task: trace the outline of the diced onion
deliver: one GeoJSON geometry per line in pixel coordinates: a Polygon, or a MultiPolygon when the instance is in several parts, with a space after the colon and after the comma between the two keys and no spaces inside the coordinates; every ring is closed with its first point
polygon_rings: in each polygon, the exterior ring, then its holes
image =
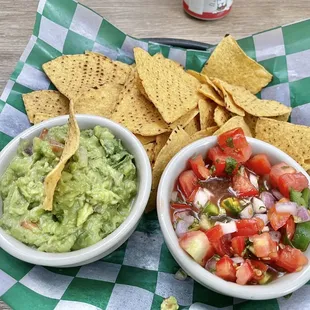
{"type": "Polygon", "coordinates": [[[278,200],[282,199],[284,197],[278,190],[274,189],[272,189],[271,192],[274,197],[278,200]]]}
{"type": "Polygon", "coordinates": [[[270,230],[268,226],[265,226],[262,230],[262,232],[269,232],[270,230]]]}
{"type": "Polygon", "coordinates": [[[294,216],[298,215],[297,214],[297,204],[293,202],[285,202],[281,203],[278,203],[274,206],[276,206],[276,211],[279,213],[289,213],[294,216]]]}
{"type": "Polygon", "coordinates": [[[251,173],[249,175],[249,179],[253,186],[257,189],[259,188],[258,181],[258,180],[257,176],[251,173]]]}
{"type": "Polygon", "coordinates": [[[211,194],[207,189],[203,188],[199,188],[195,196],[194,201],[193,203],[195,207],[199,209],[205,206],[209,200],[211,195],[211,194]]]}
{"type": "Polygon", "coordinates": [[[241,257],[233,257],[231,258],[234,263],[238,264],[242,264],[244,261],[245,260],[241,257]]]}
{"type": "Polygon", "coordinates": [[[262,200],[265,205],[267,209],[269,209],[274,206],[275,202],[275,197],[270,193],[266,191],[263,191],[260,195],[260,199],[262,200]]]}
{"type": "Polygon", "coordinates": [[[175,279],[182,281],[186,280],[187,276],[187,275],[184,271],[184,270],[180,268],[176,273],[175,275],[175,279]]]}
{"type": "Polygon", "coordinates": [[[267,211],[266,207],[263,201],[255,197],[253,197],[252,201],[254,212],[259,214],[264,213],[267,211]]]}
{"type": "Polygon", "coordinates": [[[270,231],[269,233],[272,240],[278,243],[279,243],[279,242],[281,239],[281,233],[278,231],[270,231]]]}
{"type": "Polygon", "coordinates": [[[299,207],[297,210],[297,217],[301,218],[300,219],[300,222],[305,222],[310,221],[310,215],[308,210],[304,207],[299,207]]]}
{"type": "Polygon", "coordinates": [[[256,214],[255,217],[258,218],[262,219],[265,225],[267,225],[269,222],[267,214],[256,214]]]}
{"type": "Polygon", "coordinates": [[[171,201],[176,202],[178,198],[178,192],[177,191],[173,191],[171,195],[171,201]]]}
{"type": "Polygon", "coordinates": [[[250,204],[241,211],[240,214],[239,213],[241,219],[248,219],[253,217],[254,213],[252,205],[250,204]]]}
{"type": "Polygon", "coordinates": [[[221,227],[224,235],[227,234],[233,233],[237,231],[237,227],[235,222],[233,221],[226,223],[222,223],[218,222],[218,223],[221,227]]]}
{"type": "Polygon", "coordinates": [[[214,256],[208,260],[205,266],[205,269],[211,272],[214,272],[216,270],[216,266],[217,260],[214,256]]]}

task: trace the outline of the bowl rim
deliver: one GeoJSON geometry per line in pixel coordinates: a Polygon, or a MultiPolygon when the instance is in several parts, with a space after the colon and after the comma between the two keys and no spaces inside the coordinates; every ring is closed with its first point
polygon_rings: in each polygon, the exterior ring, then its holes
{"type": "MultiPolygon", "coordinates": [[[[114,247],[118,247],[127,240],[140,220],[148,201],[151,188],[152,177],[151,166],[146,152],[143,146],[133,133],[123,126],[109,119],[98,116],[82,114],[76,114],[75,116],[79,125],[85,121],[94,124],[86,127],[92,128],[97,125],[109,128],[117,136],[118,134],[122,135],[121,141],[125,141],[135,149],[138,156],[135,156],[135,160],[141,166],[139,170],[139,177],[138,190],[133,202],[131,212],[120,226],[105,238],[93,245],[79,250],[63,253],[59,253],[41,252],[19,241],[5,232],[4,230],[0,228],[0,247],[11,255],[23,261],[38,265],[56,267],[77,265],[96,257],[114,247]]],[[[53,118],[32,126],[18,135],[4,147],[0,154],[0,164],[8,155],[11,150],[18,147],[20,139],[26,138],[32,135],[38,136],[39,132],[44,128],[49,128],[66,124],[69,116],[67,115],[53,118]]]]}
{"type": "MultiPolygon", "coordinates": [[[[216,292],[238,298],[256,300],[263,300],[277,298],[291,293],[299,288],[309,281],[310,277],[310,264],[304,267],[302,271],[284,276],[289,276],[291,280],[283,283],[276,280],[264,286],[254,285],[241,285],[223,280],[215,275],[211,273],[197,263],[188,255],[183,250],[179,245],[170,219],[169,206],[169,202],[165,201],[165,197],[169,194],[169,186],[166,185],[171,183],[171,179],[173,183],[177,176],[172,177],[173,169],[182,163],[183,164],[192,155],[194,150],[200,147],[206,146],[205,152],[216,143],[218,137],[212,136],[201,139],[190,144],[182,149],[172,158],[162,174],[159,185],[157,195],[157,212],[160,225],[165,241],[170,252],[174,258],[186,273],[191,276],[194,280],[216,292]]],[[[248,142],[252,145],[256,145],[260,147],[262,153],[267,150],[273,153],[275,157],[285,157],[288,164],[293,166],[297,170],[305,174],[310,183],[310,177],[300,165],[286,153],[272,145],[263,141],[253,138],[247,137],[248,142]]],[[[309,253],[307,256],[310,259],[309,253]]]]}

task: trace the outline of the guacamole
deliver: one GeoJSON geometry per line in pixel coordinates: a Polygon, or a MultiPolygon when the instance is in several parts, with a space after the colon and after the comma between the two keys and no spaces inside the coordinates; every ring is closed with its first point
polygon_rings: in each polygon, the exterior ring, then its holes
{"type": "Polygon", "coordinates": [[[17,154],[0,180],[0,193],[3,203],[3,214],[0,220],[0,227],[15,238],[28,245],[46,252],[67,252],[84,248],[96,243],[115,230],[126,218],[130,211],[132,202],[137,190],[137,174],[133,156],[129,153],[107,128],[96,126],[95,128],[81,131],[80,144],[78,151],[68,162],[56,187],[52,211],[46,211],[42,208],[43,198],[43,183],[46,176],[55,166],[59,160],[67,134],[68,128],[67,125],[43,131],[40,137],[35,137],[32,142],[21,141],[17,154]]]}

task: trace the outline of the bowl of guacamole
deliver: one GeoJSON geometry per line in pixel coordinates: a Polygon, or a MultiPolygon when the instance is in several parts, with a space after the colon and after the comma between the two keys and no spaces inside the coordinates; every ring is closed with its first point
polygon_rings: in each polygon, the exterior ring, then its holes
{"type": "Polygon", "coordinates": [[[126,241],[137,225],[147,203],[151,186],[151,170],[149,160],[143,147],[133,134],[123,127],[109,120],[100,117],[87,115],[76,115],[81,132],[79,148],[66,164],[55,190],[52,211],[46,211],[42,206],[44,195],[43,183],[46,176],[59,162],[68,132],[67,117],[63,116],[52,119],[30,128],[10,142],[0,154],[0,246],[10,254],[25,261],[38,265],[68,267],[85,264],[106,256],[126,241]]]}

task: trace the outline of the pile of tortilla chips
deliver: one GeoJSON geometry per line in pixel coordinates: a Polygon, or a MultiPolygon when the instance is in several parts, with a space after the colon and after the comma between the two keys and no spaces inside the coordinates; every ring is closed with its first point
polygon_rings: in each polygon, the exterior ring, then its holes
{"type": "Polygon", "coordinates": [[[91,52],[80,55],[62,56],[43,65],[43,69],[58,91],[36,91],[23,96],[28,117],[32,123],[37,123],[49,118],[69,113],[69,101],[74,101],[75,113],[92,114],[109,118],[123,125],[133,132],[143,145],[149,157],[153,171],[152,193],[147,210],[151,210],[155,205],[156,190],[162,173],[171,158],[186,145],[201,138],[218,134],[240,126],[247,136],[254,136],[273,144],[288,153],[307,169],[310,169],[310,159],[307,159],[307,152],[310,148],[310,128],[287,123],[292,108],[272,100],[260,100],[255,95],[272,80],[272,76],[266,69],[246,55],[231,36],[227,36],[218,45],[200,73],[191,70],[185,71],[181,65],[158,54],[152,56],[140,48],[134,48],[135,65],[128,65],[117,61],[113,61],[103,55],[91,52]],[[289,134],[285,140],[281,138],[284,130],[289,134]]]}

